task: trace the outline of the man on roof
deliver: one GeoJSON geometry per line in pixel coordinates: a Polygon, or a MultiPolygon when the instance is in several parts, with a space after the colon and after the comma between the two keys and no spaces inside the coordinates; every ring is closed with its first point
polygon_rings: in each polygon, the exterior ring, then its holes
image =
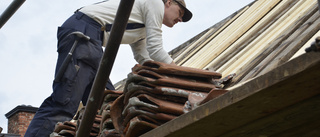
{"type": "MultiPolygon", "coordinates": [[[[101,59],[103,54],[102,46],[106,44],[110,33],[110,29],[114,20],[120,0],[108,0],[80,8],[68,19],[59,27],[57,36],[58,40],[58,58],[56,68],[56,77],[58,71],[63,63],[78,35],[69,35],[75,32],[81,32],[85,35],[91,38],[88,40],[79,40],[77,46],[74,50],[71,61],[70,61],[60,80],[53,82],[53,93],[47,98],[44,101],[35,115],[27,130],[25,137],[47,137],[52,133],[57,122],[70,121],[76,113],[80,100],[85,106],[101,59]]],[[[161,28],[162,24],[172,27],[179,22],[188,22],[192,17],[192,13],[186,7],[184,0],[135,0],[130,16],[128,20],[128,24],[121,43],[130,45],[135,59],[139,64],[143,64],[145,61],[152,60],[169,64],[174,64],[173,60],[163,48],[162,36],[162,32],[161,28]]],[[[110,80],[106,88],[110,90],[115,90],[110,80]]]]}

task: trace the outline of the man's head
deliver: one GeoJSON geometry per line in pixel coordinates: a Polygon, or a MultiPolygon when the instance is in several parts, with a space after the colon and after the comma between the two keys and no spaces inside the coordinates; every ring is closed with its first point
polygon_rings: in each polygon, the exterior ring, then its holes
{"type": "Polygon", "coordinates": [[[176,23],[181,22],[185,22],[189,21],[192,17],[192,13],[186,8],[186,4],[185,4],[184,0],[163,0],[163,1],[165,5],[165,9],[163,23],[164,24],[169,27],[173,27],[176,23]]]}

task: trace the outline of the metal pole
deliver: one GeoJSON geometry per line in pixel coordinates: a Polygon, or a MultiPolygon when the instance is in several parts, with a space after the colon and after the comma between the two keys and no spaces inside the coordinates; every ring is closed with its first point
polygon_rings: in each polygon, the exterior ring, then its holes
{"type": "Polygon", "coordinates": [[[102,58],[100,62],[100,65],[93,84],[87,103],[83,117],[76,135],[78,137],[88,137],[90,133],[98,108],[102,99],[105,88],[112,68],[114,63],[115,58],[117,54],[129,17],[133,6],[134,0],[121,0],[119,7],[117,11],[114,23],[112,27],[106,48],[102,58]]]}
{"type": "Polygon", "coordinates": [[[1,15],[0,18],[0,30],[2,27],[9,19],[19,8],[25,1],[26,0],[14,0],[1,15]]]}

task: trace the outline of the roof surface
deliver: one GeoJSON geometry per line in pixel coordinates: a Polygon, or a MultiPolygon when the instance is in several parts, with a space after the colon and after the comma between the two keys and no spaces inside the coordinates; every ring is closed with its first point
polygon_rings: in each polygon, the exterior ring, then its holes
{"type": "Polygon", "coordinates": [[[171,53],[174,60],[178,65],[204,69],[209,69],[223,74],[224,76],[234,72],[238,75],[234,84],[245,81],[254,77],[265,73],[271,70],[295,57],[304,53],[304,49],[309,46],[319,34],[320,24],[318,6],[316,0],[293,0],[289,1],[275,0],[258,0],[240,10],[219,23],[208,29],[194,39],[192,39],[185,44],[178,48],[180,50],[173,50],[171,53]]]}
{"type": "Polygon", "coordinates": [[[319,75],[320,53],[305,53],[305,49],[310,46],[320,34],[320,21],[317,0],[293,0],[289,1],[277,0],[257,0],[196,36],[170,52],[175,61],[178,65],[203,69],[207,69],[221,73],[224,76],[233,73],[237,74],[232,83],[228,88],[229,92],[215,99],[214,99],[192,111],[181,116],[143,135],[156,137],[165,136],[209,136],[270,136],[274,135],[283,136],[319,136],[320,134],[318,115],[319,94],[320,88],[318,83],[320,82],[319,75]]]}
{"type": "MultiPolygon", "coordinates": [[[[261,75],[298,56],[304,53],[306,48],[312,43],[319,34],[320,24],[318,5],[316,0],[292,0],[288,1],[276,0],[257,0],[243,8],[184,43],[170,52],[171,55],[177,65],[202,69],[207,69],[221,73],[225,76],[235,72],[237,75],[233,82],[233,85],[246,81],[257,76],[261,75]]],[[[117,89],[121,90],[125,81],[121,81],[115,85],[117,89]]]]}

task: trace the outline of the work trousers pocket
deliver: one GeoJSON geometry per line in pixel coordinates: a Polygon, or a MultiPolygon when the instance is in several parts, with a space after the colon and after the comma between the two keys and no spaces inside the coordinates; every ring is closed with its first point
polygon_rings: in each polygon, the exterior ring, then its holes
{"type": "Polygon", "coordinates": [[[74,65],[73,61],[70,61],[66,70],[64,73],[63,77],[62,77],[60,82],[54,82],[53,85],[53,91],[52,96],[53,100],[61,105],[65,105],[69,103],[71,99],[72,94],[74,94],[71,92],[75,92],[74,87],[75,89],[77,76],[80,68],[76,68],[77,66],[78,65],[74,65]]]}
{"type": "Polygon", "coordinates": [[[77,50],[76,48],[75,50],[74,57],[79,61],[83,62],[90,66],[95,70],[97,70],[99,66],[99,64],[103,54],[102,46],[100,41],[92,40],[88,41],[82,40],[80,40],[78,44],[77,50]]]}

